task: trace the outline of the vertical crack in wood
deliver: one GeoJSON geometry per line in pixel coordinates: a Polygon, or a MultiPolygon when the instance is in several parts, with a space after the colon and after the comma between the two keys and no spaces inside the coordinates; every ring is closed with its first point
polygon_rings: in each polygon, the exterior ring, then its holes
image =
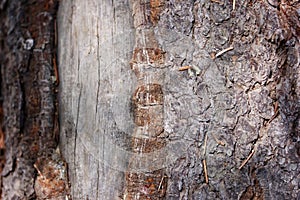
{"type": "Polygon", "coordinates": [[[100,74],[100,54],[99,50],[100,46],[99,29],[99,22],[97,17],[97,23],[96,21],[97,27],[96,35],[97,39],[97,54],[96,52],[97,60],[97,76],[98,74],[97,83],[98,81],[97,86],[96,103],[95,107],[96,112],[95,113],[95,118],[97,115],[98,111],[99,99],[100,83],[100,77],[101,79],[100,74]]]}
{"type": "Polygon", "coordinates": [[[78,99],[77,110],[76,119],[75,130],[74,143],[74,147],[73,151],[74,155],[74,162],[76,165],[76,153],[77,147],[78,131],[78,126],[80,114],[80,107],[82,92],[82,85],[80,85],[80,89],[78,99]]]}
{"type": "Polygon", "coordinates": [[[97,167],[97,177],[96,181],[97,179],[96,193],[96,199],[99,199],[99,188],[100,190],[99,185],[100,178],[99,180],[100,174],[100,167],[98,162],[97,167]]]}

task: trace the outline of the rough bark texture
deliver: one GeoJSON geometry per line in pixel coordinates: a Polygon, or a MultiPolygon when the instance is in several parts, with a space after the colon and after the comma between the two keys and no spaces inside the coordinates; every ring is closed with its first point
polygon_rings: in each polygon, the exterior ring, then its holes
{"type": "Polygon", "coordinates": [[[193,0],[98,1],[74,1],[66,0],[61,3],[59,14],[59,44],[60,98],[62,152],[69,163],[73,198],[78,199],[299,199],[300,116],[300,56],[299,36],[300,32],[299,12],[300,6],[296,1],[283,1],[241,0],[237,1],[193,0]]]}
{"type": "Polygon", "coordinates": [[[57,0],[50,1],[36,0],[24,1],[14,0],[10,1],[2,0],[0,3],[0,13],[1,33],[0,37],[1,45],[0,64],[1,68],[1,96],[3,99],[3,112],[4,114],[3,125],[5,136],[5,165],[2,174],[2,199],[64,199],[68,193],[67,186],[66,166],[56,151],[59,131],[58,126],[58,117],[55,102],[55,86],[57,79],[55,79],[55,48],[54,33],[55,19],[57,8],[57,0]]]}
{"type": "MultiPolygon", "coordinates": [[[[3,130],[3,111],[2,102],[2,98],[1,89],[0,92],[0,99],[1,97],[0,104],[0,173],[1,175],[5,164],[5,136],[3,130]]],[[[0,176],[0,197],[2,193],[2,176],[0,176]]]]}

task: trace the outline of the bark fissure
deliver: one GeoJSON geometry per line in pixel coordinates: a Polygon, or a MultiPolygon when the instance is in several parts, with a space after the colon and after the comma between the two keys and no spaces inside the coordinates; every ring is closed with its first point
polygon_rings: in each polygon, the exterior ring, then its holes
{"type": "Polygon", "coordinates": [[[97,86],[96,103],[95,106],[96,114],[98,113],[99,97],[100,99],[99,95],[100,89],[100,76],[101,78],[100,69],[101,64],[100,61],[100,55],[99,50],[100,46],[99,25],[98,26],[99,22],[97,18],[97,26],[96,30],[97,29],[96,33],[97,35],[96,34],[97,40],[97,47],[96,45],[97,51],[96,55],[97,57],[97,75],[98,73],[97,81],[98,85],[97,86]]]}
{"type": "Polygon", "coordinates": [[[74,147],[73,151],[74,155],[74,163],[76,163],[76,158],[77,158],[76,154],[77,150],[78,136],[78,128],[80,113],[81,102],[82,90],[82,85],[80,85],[78,99],[77,109],[76,118],[75,130],[74,141],[74,147]]]}

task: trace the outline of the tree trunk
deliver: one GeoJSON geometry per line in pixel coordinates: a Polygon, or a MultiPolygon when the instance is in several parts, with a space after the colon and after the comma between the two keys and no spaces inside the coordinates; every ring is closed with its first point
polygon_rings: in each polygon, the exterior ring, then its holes
{"type": "MultiPolygon", "coordinates": [[[[299,42],[300,30],[299,13],[300,5],[297,1],[277,0],[258,1],[242,0],[221,1],[217,0],[169,0],[141,0],[93,1],[65,0],[60,2],[57,20],[58,28],[59,102],[60,128],[60,149],[68,164],[72,199],[281,199],[300,199],[300,163],[300,49],[299,42]]],[[[53,44],[54,22],[52,18],[33,20],[30,16],[41,16],[34,10],[41,7],[24,1],[2,1],[1,26],[6,28],[1,31],[1,95],[3,99],[4,118],[3,122],[6,144],[6,158],[2,178],[3,199],[26,199],[31,198],[50,199],[65,198],[68,194],[67,177],[63,176],[62,189],[56,196],[48,197],[44,183],[51,179],[52,186],[58,184],[42,170],[52,165],[61,166],[63,162],[58,154],[52,151],[55,147],[55,100],[54,85],[50,81],[55,71],[47,66],[55,66],[52,48],[46,44],[53,44]],[[29,21],[22,21],[17,13],[27,13],[29,21]],[[48,26],[47,32],[40,28],[44,21],[48,26]],[[51,156],[44,154],[50,151],[51,156]]],[[[44,2],[43,7],[51,10],[55,5],[44,2]]]]}
{"type": "MultiPolygon", "coordinates": [[[[56,149],[59,134],[55,86],[57,82],[55,70],[55,53],[54,49],[55,43],[54,38],[57,3],[56,1],[35,0],[23,1],[15,0],[9,1],[3,0],[0,4],[1,34],[0,38],[1,44],[1,93],[4,119],[2,120],[5,137],[5,167],[1,167],[2,199],[64,199],[68,194],[68,183],[66,173],[66,167],[59,154],[59,149],[56,149]]],[[[4,145],[1,144],[2,151],[4,149],[4,145]]]]}
{"type": "Polygon", "coordinates": [[[60,10],[59,24],[60,100],[62,150],[69,163],[73,198],[78,199],[258,199],[296,199],[299,192],[299,80],[299,22],[298,17],[299,3],[270,1],[166,1],[161,0],[139,1],[125,1],[63,1],[60,10]]]}

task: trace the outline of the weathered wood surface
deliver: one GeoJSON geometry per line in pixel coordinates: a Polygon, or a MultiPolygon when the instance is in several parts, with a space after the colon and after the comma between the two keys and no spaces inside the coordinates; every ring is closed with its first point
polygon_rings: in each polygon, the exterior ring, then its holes
{"type": "Polygon", "coordinates": [[[234,8],[231,1],[165,1],[161,0],[137,1],[79,1],[63,0],[60,6],[58,21],[59,31],[59,49],[61,149],[68,163],[73,199],[256,199],[299,199],[299,159],[300,153],[299,132],[299,82],[299,3],[290,1],[235,1],[234,8]],[[205,180],[204,161],[206,161],[208,180],[205,180]],[[183,71],[177,70],[184,65],[191,69],[183,71]],[[161,88],[161,92],[153,93],[151,88],[161,88]],[[219,52],[229,47],[233,47],[220,55],[219,52]],[[143,101],[143,95],[149,96],[143,101]]]}
{"type": "MultiPolygon", "coordinates": [[[[74,199],[115,199],[119,195],[117,191],[122,191],[123,172],[126,168],[126,156],[116,152],[122,150],[113,142],[118,142],[118,137],[123,137],[121,131],[130,133],[133,123],[130,113],[130,99],[134,90],[134,74],[130,69],[129,62],[134,43],[132,18],[129,4],[125,1],[63,1],[60,8],[59,23],[59,57],[60,79],[60,105],[62,150],[69,164],[72,187],[72,192],[74,199]]],[[[125,142],[120,138],[121,146],[125,142]]]]}

